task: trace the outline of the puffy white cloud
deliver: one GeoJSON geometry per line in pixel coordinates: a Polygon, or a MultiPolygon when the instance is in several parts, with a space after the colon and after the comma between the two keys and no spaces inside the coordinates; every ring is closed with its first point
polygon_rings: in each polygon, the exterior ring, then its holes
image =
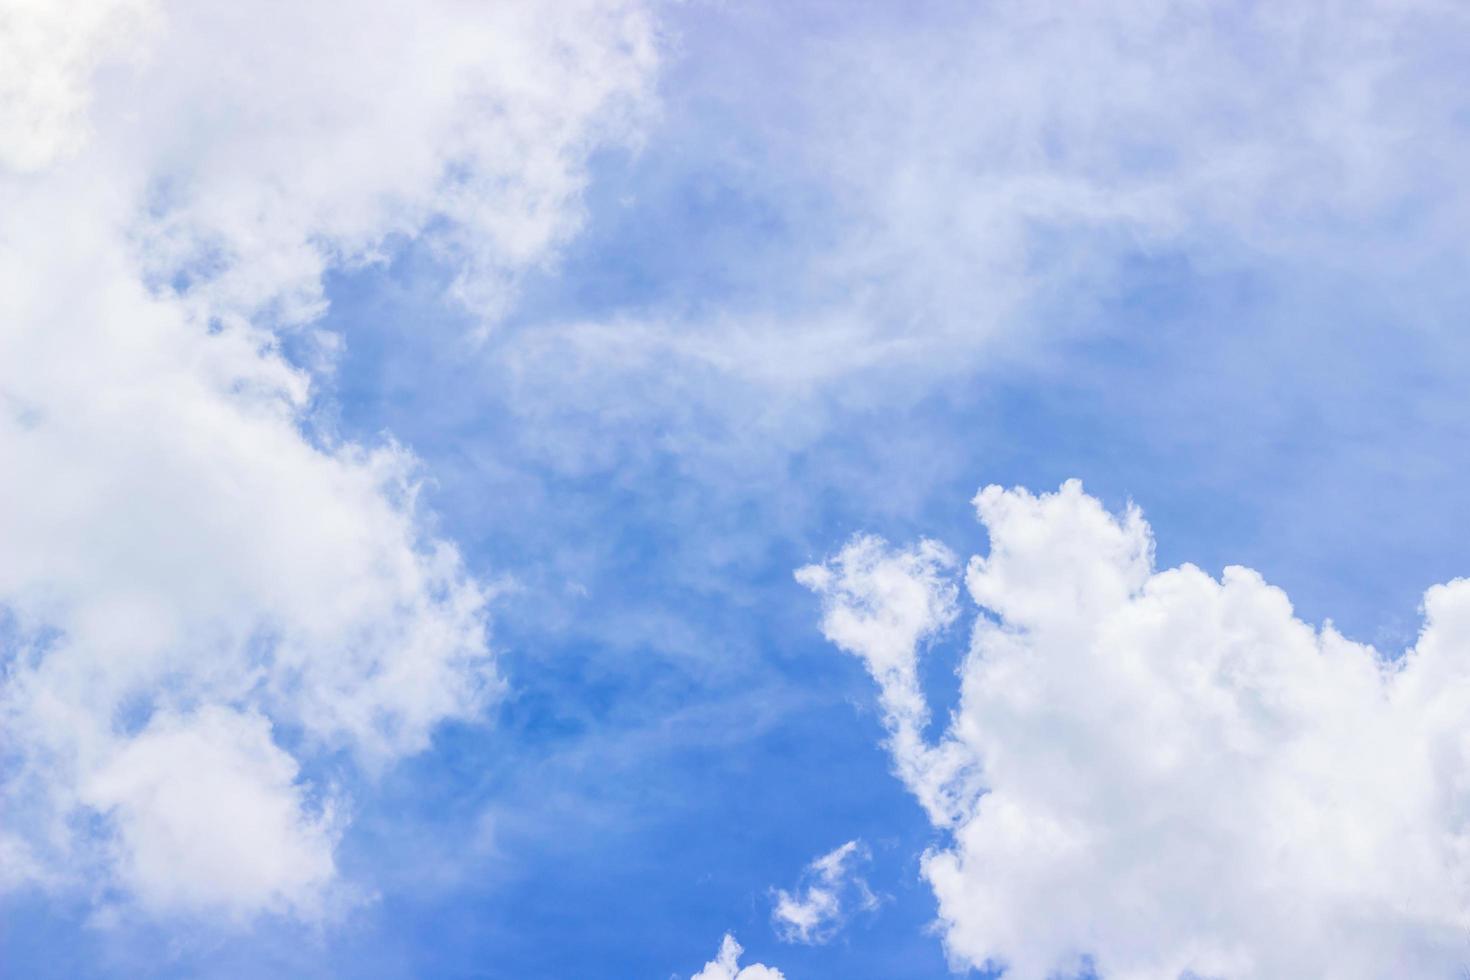
{"type": "Polygon", "coordinates": [[[858,869],[869,857],[866,846],[854,839],[812,861],[804,871],[801,881],[793,892],[777,889],[772,921],[778,934],[784,941],[819,945],[828,942],[846,923],[854,909],[866,911],[877,908],[879,901],[858,869]]]}
{"type": "Polygon", "coordinates": [[[150,213],[140,227],[151,262],[162,277],[184,272],[186,294],[205,297],[215,311],[257,312],[265,308],[288,320],[308,318],[321,307],[321,274],[328,265],[372,261],[389,235],[425,235],[461,267],[456,291],[489,314],[502,307],[516,273],[543,260],[578,225],[586,155],[602,141],[632,139],[654,65],[653,28],[647,13],[636,2],[579,0],[549,6],[513,0],[485,5],[446,1],[413,6],[308,6],[277,1],[246,9],[230,4],[181,5],[168,11],[168,43],[132,86],[110,89],[97,105],[99,138],[123,144],[145,161],[150,213]],[[127,119],[139,104],[151,107],[140,119],[127,119]]]}
{"type": "MultiPolygon", "coordinates": [[[[1008,977],[1037,978],[1080,970],[1088,961],[1104,977],[1455,976],[1470,957],[1464,922],[1470,903],[1470,763],[1470,580],[1430,588],[1420,638],[1402,657],[1391,657],[1295,619],[1289,599],[1250,569],[1230,566],[1218,580],[1191,565],[1156,571],[1149,528],[1135,508],[1115,517],[1071,481],[1051,495],[988,487],[975,499],[991,548],[968,564],[967,589],[981,611],[962,667],[960,701],[939,743],[893,738],[897,769],[948,837],[922,863],[939,903],[947,948],[960,964],[1004,966],[1008,977]]],[[[908,686],[922,642],[947,617],[920,610],[946,610],[950,585],[930,543],[903,552],[864,537],[826,564],[799,573],[824,598],[823,630],[833,642],[864,659],[879,684],[890,729],[897,734],[923,713],[908,686]]]]}
{"type": "Polygon", "coordinates": [[[744,948],[728,933],[723,939],[720,950],[715,960],[708,962],[702,970],[693,976],[690,980],[783,980],[783,975],[779,970],[759,964],[750,965],[742,968],[737,964],[744,948]]]}
{"type": "Polygon", "coordinates": [[[653,22],[636,3],[346,4],[95,4],[72,8],[8,0],[0,8],[0,168],[0,327],[0,709],[4,729],[5,885],[110,884],[157,912],[218,911],[238,921],[263,910],[311,917],[332,911],[337,817],[303,769],[316,758],[355,759],[372,771],[424,746],[440,721],[474,717],[499,685],[486,637],[486,591],[415,505],[416,461],[401,445],[354,446],[311,424],[314,379],[339,340],[315,337],[323,361],[296,365],[280,353],[282,332],[304,329],[322,309],[324,271],[375,260],[397,236],[424,236],[460,271],[456,288],[479,312],[493,314],[522,270],[548,259],[577,224],[585,161],[596,145],[633,138],[653,65],[653,22]]]}
{"type": "Polygon", "coordinates": [[[154,908],[195,910],[219,907],[237,915],[262,909],[288,911],[300,903],[318,901],[334,873],[332,850],[335,837],[330,806],[309,814],[297,778],[297,762],[273,742],[266,718],[211,706],[186,719],[162,711],[89,778],[82,789],[82,799],[97,810],[116,815],[121,878],[143,904],[154,908]]]}

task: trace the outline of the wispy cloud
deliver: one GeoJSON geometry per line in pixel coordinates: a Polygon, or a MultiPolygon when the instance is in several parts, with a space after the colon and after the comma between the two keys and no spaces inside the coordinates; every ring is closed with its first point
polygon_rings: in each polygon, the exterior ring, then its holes
{"type": "Polygon", "coordinates": [[[854,912],[875,910],[879,903],[860,870],[869,859],[869,852],[862,841],[850,841],[815,859],[806,867],[794,891],[776,890],[772,919],[778,936],[787,942],[821,945],[830,941],[843,927],[854,912]]]}
{"type": "Polygon", "coordinates": [[[736,267],[727,277],[709,273],[720,304],[694,303],[677,278],[627,308],[614,329],[600,317],[557,325],[555,345],[600,352],[627,366],[638,355],[691,372],[708,369],[785,393],[872,375],[876,367],[921,366],[928,380],[1022,353],[1055,336],[1082,330],[1140,256],[1180,255],[1201,263],[1263,267],[1304,262],[1320,269],[1404,270],[1437,248],[1462,249],[1449,214],[1466,215],[1470,200],[1450,177],[1470,162],[1470,137],[1458,111],[1459,77],[1416,67],[1446,57],[1467,24],[1462,9],[1430,0],[1405,3],[1361,2],[1310,19],[1277,5],[1217,9],[1178,3],[1061,3],[933,4],[899,15],[868,7],[810,26],[801,14],[752,5],[682,21],[695,44],[703,31],[784,32],[790,43],[765,52],[735,100],[715,82],[688,94],[688,113],[719,107],[720,133],[704,132],[697,117],[682,122],[708,139],[679,143],[679,157],[654,170],[663,184],[632,189],[650,197],[711,183],[734,200],[728,237],[710,241],[711,259],[736,267]],[[738,218],[749,211],[761,216],[758,236],[742,237],[738,218]]]}

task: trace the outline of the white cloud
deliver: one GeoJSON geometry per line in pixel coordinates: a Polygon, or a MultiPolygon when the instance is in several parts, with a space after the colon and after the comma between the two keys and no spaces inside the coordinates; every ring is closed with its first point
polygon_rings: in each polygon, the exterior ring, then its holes
{"type": "Polygon", "coordinates": [[[708,962],[702,970],[693,976],[690,980],[783,980],[783,975],[779,970],[759,964],[739,968],[738,961],[744,949],[731,935],[727,934],[724,938],[719,952],[715,960],[708,962]]]}
{"type": "MultiPolygon", "coordinates": [[[[0,651],[3,655],[5,885],[111,885],[156,912],[217,911],[238,921],[263,910],[312,917],[331,911],[338,821],[302,765],[340,750],[373,771],[423,747],[442,720],[475,717],[499,684],[485,634],[488,593],[415,505],[416,461],[392,441],[369,448],[306,432],[315,377],[280,354],[282,332],[306,325],[322,310],[324,271],[374,260],[394,236],[423,236],[460,270],[456,290],[479,311],[494,314],[523,270],[548,259],[577,225],[586,157],[598,145],[632,139],[654,63],[652,21],[637,4],[327,4],[99,4],[59,13],[57,5],[6,0],[0,11],[0,168],[0,309],[0,651]]],[[[336,339],[316,338],[327,361],[336,339]]]]}
{"type": "MultiPolygon", "coordinates": [[[[961,700],[938,744],[894,737],[897,769],[949,838],[924,858],[923,869],[938,898],[947,947],[957,964],[1005,966],[1009,977],[1039,978],[1081,969],[1087,956],[1104,977],[1455,976],[1470,958],[1464,922],[1470,902],[1470,743],[1463,735],[1470,699],[1470,580],[1433,587],[1425,596],[1425,624],[1416,646],[1397,660],[1295,619],[1288,598],[1249,569],[1231,566],[1219,581],[1192,566],[1154,570],[1150,529],[1135,508],[1117,518],[1073,482],[1040,497],[990,486],[975,499],[991,548],[967,568],[968,592],[982,611],[960,672],[961,700]]],[[[828,563],[799,573],[824,599],[823,630],[833,642],[862,658],[878,680],[890,730],[904,732],[923,711],[908,687],[922,640],[944,622],[950,587],[929,543],[904,552],[861,538],[828,563]]]]}
{"type": "Polygon", "coordinates": [[[0,4],[0,122],[0,167],[26,172],[38,170],[81,146],[89,130],[87,118],[94,75],[108,64],[126,63],[139,57],[157,20],[157,6],[149,0],[80,0],[62,5],[41,0],[3,0],[0,4]]]}
{"type": "Polygon", "coordinates": [[[905,783],[912,787],[935,823],[949,823],[955,804],[952,797],[970,795],[963,790],[973,779],[966,755],[945,746],[929,748],[923,735],[931,716],[919,684],[915,651],[922,643],[938,634],[958,616],[957,588],[946,577],[956,564],[953,554],[941,544],[926,539],[907,552],[893,552],[879,538],[858,535],[831,563],[804,567],[796,573],[797,581],[827,598],[822,631],[834,643],[861,656],[879,685],[881,703],[894,757],[905,783]]]}
{"type": "Polygon", "coordinates": [[[330,266],[374,260],[389,235],[424,235],[461,268],[455,290],[486,314],[501,310],[517,273],[545,259],[578,225],[587,154],[600,143],[632,140],[646,105],[655,53],[651,19],[638,2],[578,0],[549,7],[515,0],[480,5],[444,0],[431,4],[357,6],[189,4],[166,10],[166,29],[147,66],[99,93],[93,113],[96,139],[135,167],[133,193],[147,194],[148,211],[135,230],[146,246],[142,259],[162,281],[184,272],[188,297],[207,302],[212,312],[271,313],[285,321],[309,319],[321,308],[321,273],[330,266]]]}
{"type": "Polygon", "coordinates": [[[855,909],[865,911],[877,908],[879,901],[858,869],[869,857],[866,846],[855,839],[812,861],[804,871],[801,881],[793,892],[777,889],[772,921],[777,933],[784,941],[819,945],[830,941],[845,924],[855,909]]]}
{"type": "Polygon", "coordinates": [[[321,892],[334,875],[332,852],[335,838],[330,807],[310,814],[296,780],[297,762],[273,742],[269,722],[262,716],[208,706],[187,719],[161,712],[82,786],[82,799],[97,810],[115,815],[118,828],[117,846],[122,880],[145,906],[163,910],[220,908],[238,915],[265,909],[291,912],[296,905],[321,901],[321,892]]]}

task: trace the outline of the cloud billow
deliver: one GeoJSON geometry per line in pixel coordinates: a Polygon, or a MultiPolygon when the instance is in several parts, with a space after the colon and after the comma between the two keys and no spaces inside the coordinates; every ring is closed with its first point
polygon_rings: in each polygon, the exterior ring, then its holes
{"type": "Polygon", "coordinates": [[[823,631],[831,641],[861,658],[878,682],[895,766],[947,839],[924,857],[923,870],[938,900],[947,948],[955,962],[1034,979],[1087,969],[1120,978],[1451,975],[1470,957],[1464,918],[1470,899],[1466,841],[1470,823],[1470,745],[1462,735],[1470,705],[1470,582],[1460,580],[1428,590],[1419,642],[1398,659],[1296,619],[1287,596],[1249,569],[1230,566],[1218,580],[1193,566],[1156,570],[1151,532],[1136,508],[1115,517],[1073,481],[1050,495],[988,487],[975,500],[990,539],[989,553],[969,561],[967,591],[980,610],[960,673],[961,699],[937,744],[922,735],[927,709],[914,678],[921,647],[957,617],[950,555],[932,542],[905,551],[860,537],[829,561],[797,573],[824,600],[823,631]]]}

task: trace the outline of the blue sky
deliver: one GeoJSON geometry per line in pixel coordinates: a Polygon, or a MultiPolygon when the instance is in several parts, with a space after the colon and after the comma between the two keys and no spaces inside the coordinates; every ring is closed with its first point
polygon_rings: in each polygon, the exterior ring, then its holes
{"type": "Polygon", "coordinates": [[[747,3],[428,4],[420,20],[386,9],[284,12],[242,26],[225,8],[99,2],[73,18],[26,12],[0,60],[0,266],[12,297],[0,308],[0,507],[5,806],[0,971],[18,976],[692,977],[733,934],[744,958],[788,977],[1286,976],[1304,964],[1451,977],[1470,954],[1446,923],[1464,920],[1459,858],[1391,861],[1403,837],[1451,850],[1470,822],[1453,655],[1470,647],[1452,598],[1425,628],[1424,590],[1467,574],[1467,388],[1465,15],[1436,5],[1104,5],[747,3]],[[1230,610],[1225,566],[1245,566],[1282,591],[1307,632],[1249,586],[1251,614],[1195,614],[1162,640],[1137,623],[1183,574],[1141,578],[1095,623],[1082,567],[1127,579],[1128,506],[1141,508],[1158,572],[1194,564],[1230,610]],[[860,841],[814,942],[772,918],[780,890],[809,899],[815,859],[860,841]],[[923,537],[990,560],[995,579],[949,592],[911,548],[923,537]],[[1014,690],[978,624],[997,623],[1043,667],[1014,690]],[[1255,893],[1278,840],[1292,839],[1301,894],[1255,893]],[[1134,705],[1136,676],[1161,719],[1145,738],[1094,705],[1134,705]],[[1025,828],[1063,826],[1087,845],[1084,859],[996,823],[1006,805],[1025,828]],[[1185,802],[1197,777],[1231,795],[1228,833],[1185,802]],[[1152,740],[1209,747],[1165,776],[1145,776],[1152,740]],[[978,523],[972,497],[989,484],[1051,495],[1076,478],[1087,494],[1007,497],[978,523]],[[947,750],[979,776],[973,799],[923,768],[947,750]],[[903,670],[915,671],[922,748],[901,745],[903,670]],[[1212,848],[1257,878],[1210,878],[1193,859],[1212,848]],[[877,559],[842,550],[859,533],[891,541],[877,559]],[[1338,653],[1324,622],[1377,651],[1338,653]],[[1097,694],[1073,705],[1067,678],[1086,676],[1097,694]],[[950,818],[920,802],[955,792],[950,818]],[[839,585],[792,575],[815,562],[839,585]],[[1353,728],[1390,748],[1365,754],[1353,728]]]}

